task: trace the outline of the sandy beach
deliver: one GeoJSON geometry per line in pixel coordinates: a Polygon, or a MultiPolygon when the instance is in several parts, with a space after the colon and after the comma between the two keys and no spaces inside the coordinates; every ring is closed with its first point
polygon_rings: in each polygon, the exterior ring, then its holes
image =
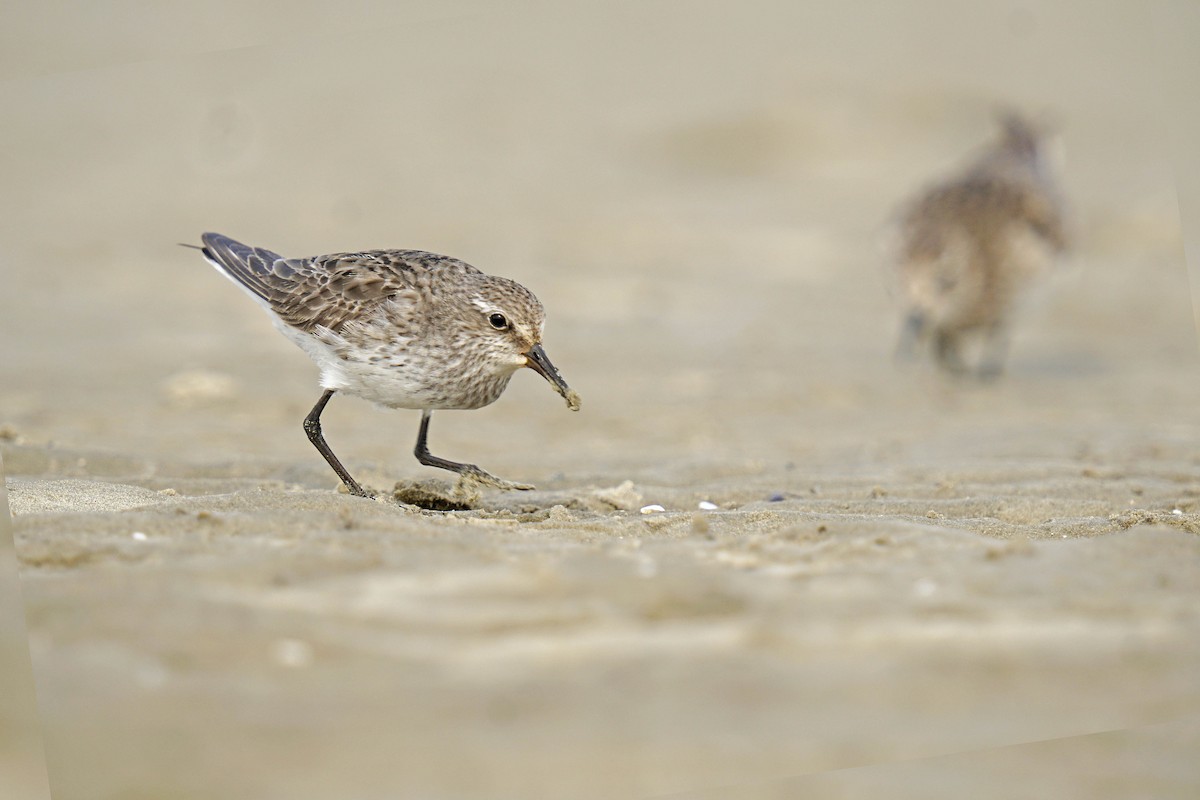
{"type": "Polygon", "coordinates": [[[223,40],[220,21],[147,17],[137,38],[99,41],[86,15],[65,24],[58,58],[16,42],[0,93],[11,107],[1,217],[0,441],[50,785],[56,800],[136,798],[898,798],[1044,796],[1068,798],[1196,797],[1200,740],[1200,360],[1161,85],[1154,21],[1146,10],[931,3],[801,9],[765,1],[732,12],[667,2],[581,6],[416,4],[367,23],[315,12],[276,29],[249,11],[223,40]],[[530,492],[479,491],[461,510],[435,511],[387,500],[395,486],[449,479],[412,458],[419,416],[338,396],[323,417],[326,436],[349,469],[386,499],[351,498],[305,438],[300,423],[319,395],[314,367],[245,296],[185,247],[211,229],[294,256],[381,246],[443,251],[530,287],[547,307],[546,351],[584,401],[577,415],[529,370],[490,408],[434,416],[433,451],[538,487],[530,492]],[[902,313],[885,259],[891,214],[916,189],[952,169],[992,136],[994,110],[1009,105],[1048,115],[1059,129],[1053,159],[1072,212],[1074,249],[1019,317],[1006,376],[989,385],[891,360],[902,313]]]}

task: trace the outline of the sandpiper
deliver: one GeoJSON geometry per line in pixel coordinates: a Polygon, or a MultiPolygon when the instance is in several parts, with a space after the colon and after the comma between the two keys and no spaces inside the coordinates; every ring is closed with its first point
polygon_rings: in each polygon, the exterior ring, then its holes
{"type": "Polygon", "coordinates": [[[1041,134],[1029,121],[1012,113],[1002,116],[1000,140],[957,175],[922,192],[903,209],[900,221],[899,273],[908,308],[897,355],[910,355],[918,343],[930,339],[937,364],[952,375],[969,372],[960,350],[965,336],[979,336],[983,343],[976,373],[983,378],[997,377],[1003,369],[1012,312],[1021,296],[1067,247],[1063,204],[1043,159],[1041,134]]]}
{"type": "Polygon", "coordinates": [[[462,477],[501,489],[533,489],[530,485],[504,481],[474,465],[450,461],[430,454],[426,443],[432,411],[440,409],[477,409],[497,400],[518,368],[529,367],[544,377],[575,411],[580,407],[580,397],[567,385],[543,350],[544,309],[532,292],[512,280],[487,275],[461,260],[418,250],[378,250],[289,259],[263,248],[251,247],[214,232],[202,237],[204,257],[268,311],[281,332],[305,351],[319,367],[323,393],[302,424],[310,440],[353,495],[372,497],[346,470],[323,438],[319,416],[336,391],[354,395],[388,408],[420,409],[422,415],[414,453],[421,464],[456,472],[462,477]]]}

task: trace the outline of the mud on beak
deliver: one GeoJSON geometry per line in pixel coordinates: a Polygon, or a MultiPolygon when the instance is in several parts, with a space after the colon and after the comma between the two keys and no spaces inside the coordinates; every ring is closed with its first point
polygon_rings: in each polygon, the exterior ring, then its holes
{"type": "Polygon", "coordinates": [[[536,343],[525,355],[526,366],[532,369],[548,381],[560,395],[564,397],[569,408],[574,411],[579,411],[581,400],[578,394],[570,388],[549,359],[541,345],[536,343]]]}

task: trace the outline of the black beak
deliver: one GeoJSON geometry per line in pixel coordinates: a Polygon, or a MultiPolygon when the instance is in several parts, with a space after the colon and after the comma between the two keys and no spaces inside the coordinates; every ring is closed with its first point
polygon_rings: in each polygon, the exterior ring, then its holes
{"type": "Polygon", "coordinates": [[[542,376],[554,387],[556,391],[566,399],[570,410],[578,410],[580,406],[580,398],[567,384],[561,376],[544,351],[541,344],[536,344],[526,354],[526,365],[542,376]]]}

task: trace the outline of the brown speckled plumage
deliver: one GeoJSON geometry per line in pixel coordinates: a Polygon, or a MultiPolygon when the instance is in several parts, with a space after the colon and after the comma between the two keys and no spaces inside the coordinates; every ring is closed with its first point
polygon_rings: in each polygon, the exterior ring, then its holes
{"type": "Polygon", "coordinates": [[[278,329],[308,353],[321,369],[321,385],[326,391],[305,424],[312,440],[353,493],[365,494],[332,454],[320,433],[319,414],[334,391],[347,392],[387,407],[420,409],[424,412],[416,453],[422,463],[445,468],[501,488],[529,488],[497,479],[477,467],[433,458],[424,448],[429,416],[436,409],[475,409],[496,401],[517,369],[528,366],[543,375],[575,411],[579,406],[578,396],[563,381],[541,348],[545,310],[530,290],[506,278],[492,277],[457,259],[417,250],[378,250],[289,259],[268,250],[247,246],[219,234],[207,233],[202,236],[204,256],[270,312],[278,329]]]}
{"type": "Polygon", "coordinates": [[[1031,124],[1011,114],[1002,120],[1002,134],[998,142],[960,174],[924,191],[903,209],[900,221],[899,276],[907,304],[907,320],[899,349],[905,353],[928,339],[940,367],[957,374],[968,370],[960,351],[965,336],[982,336],[984,349],[977,372],[987,378],[1002,370],[1008,325],[1020,297],[1067,247],[1063,204],[1043,163],[1039,135],[1031,124]]]}

